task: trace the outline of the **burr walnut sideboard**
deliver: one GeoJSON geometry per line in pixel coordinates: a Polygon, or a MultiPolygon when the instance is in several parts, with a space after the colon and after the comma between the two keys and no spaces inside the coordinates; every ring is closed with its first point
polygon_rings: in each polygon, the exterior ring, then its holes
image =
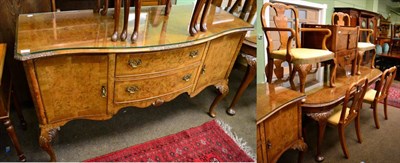
{"type": "MultiPolygon", "coordinates": [[[[290,148],[297,149],[301,151],[306,150],[307,146],[304,141],[302,135],[302,120],[301,101],[305,99],[305,94],[301,93],[282,87],[277,87],[272,84],[265,83],[263,84],[257,84],[257,106],[256,110],[257,128],[257,162],[275,163],[283,153],[285,151],[290,148]]],[[[304,152],[301,152],[299,156],[299,161],[300,163],[304,152]]]]}
{"type": "Polygon", "coordinates": [[[228,93],[228,78],[247,31],[252,30],[253,26],[239,18],[235,17],[215,6],[211,6],[209,15],[206,20],[208,30],[191,37],[187,32],[190,16],[194,6],[188,6],[174,6],[169,16],[164,16],[163,12],[164,6],[143,7],[141,13],[139,36],[134,44],[129,40],[122,42],[112,42],[109,37],[113,28],[113,19],[95,14],[91,10],[21,15],[19,16],[15,59],[23,62],[31,93],[35,106],[40,128],[39,144],[50,156],[52,161],[56,161],[56,156],[51,146],[51,142],[58,129],[71,120],[78,119],[105,120],[110,118],[122,108],[129,106],[143,108],[152,105],[157,106],[173,99],[184,92],[193,97],[209,86],[214,85],[221,92],[214,100],[210,107],[209,114],[214,117],[215,113],[213,110],[218,102],[228,93]]]}

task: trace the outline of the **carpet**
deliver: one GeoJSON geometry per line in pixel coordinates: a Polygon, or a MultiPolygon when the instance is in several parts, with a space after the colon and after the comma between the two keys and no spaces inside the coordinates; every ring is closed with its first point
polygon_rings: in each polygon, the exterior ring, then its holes
{"type": "Polygon", "coordinates": [[[245,142],[230,131],[231,130],[230,126],[219,120],[214,120],[205,123],[200,126],[191,128],[183,131],[154,140],[133,146],[114,152],[83,161],[86,162],[162,162],[254,162],[255,156],[251,153],[251,149],[247,146],[245,142]]]}
{"type": "MultiPolygon", "coordinates": [[[[388,99],[388,105],[398,108],[400,108],[400,82],[396,81],[393,81],[391,86],[389,90],[388,99]]],[[[374,84],[370,86],[370,88],[374,88],[375,86],[375,84],[374,84]]],[[[382,103],[383,103],[383,101],[379,102],[382,103]]]]}

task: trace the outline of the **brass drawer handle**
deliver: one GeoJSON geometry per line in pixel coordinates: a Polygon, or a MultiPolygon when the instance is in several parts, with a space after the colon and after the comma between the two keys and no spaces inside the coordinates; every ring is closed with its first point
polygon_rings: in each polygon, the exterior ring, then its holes
{"type": "Polygon", "coordinates": [[[192,75],[193,74],[188,74],[186,75],[181,79],[187,82],[188,81],[189,81],[192,75]]]}
{"type": "Polygon", "coordinates": [[[201,70],[201,74],[205,74],[206,72],[206,65],[203,65],[201,70]]]}
{"type": "Polygon", "coordinates": [[[196,51],[191,51],[189,55],[191,58],[196,58],[194,57],[198,56],[198,50],[194,50],[196,51]]]}
{"type": "Polygon", "coordinates": [[[102,97],[106,97],[107,93],[107,91],[106,86],[102,86],[101,91],[101,95],[102,97]]]}
{"type": "Polygon", "coordinates": [[[129,59],[128,63],[132,68],[136,68],[140,65],[141,65],[142,62],[141,59],[129,59]]]}
{"type": "Polygon", "coordinates": [[[272,145],[270,141],[268,140],[267,144],[267,148],[270,149],[272,148],[272,145]]]}
{"type": "Polygon", "coordinates": [[[346,61],[350,59],[350,55],[345,56],[344,58],[346,61]]]}
{"type": "Polygon", "coordinates": [[[126,92],[129,92],[127,93],[133,94],[137,92],[138,90],[139,92],[139,88],[136,86],[130,86],[126,88],[126,92]]]}

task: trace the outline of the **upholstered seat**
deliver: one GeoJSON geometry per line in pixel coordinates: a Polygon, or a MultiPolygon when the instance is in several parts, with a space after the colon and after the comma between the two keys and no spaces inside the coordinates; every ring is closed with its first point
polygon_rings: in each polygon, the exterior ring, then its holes
{"type": "MultiPolygon", "coordinates": [[[[293,58],[292,61],[295,64],[310,64],[324,61],[329,60],[334,58],[334,53],[328,50],[315,49],[305,48],[293,48],[290,50],[290,54],[291,52],[293,58]]],[[[274,50],[276,51],[272,51],[271,56],[273,58],[284,60],[285,60],[287,50],[274,50]]]]}
{"type": "MultiPolygon", "coordinates": [[[[334,112],[328,119],[328,123],[335,125],[335,126],[339,124],[341,113],[342,115],[342,108],[343,106],[341,105],[339,105],[334,108],[334,112]]],[[[347,118],[349,114],[350,108],[346,107],[348,108],[346,108],[345,119],[347,118]]]]}
{"type": "Polygon", "coordinates": [[[357,44],[359,50],[367,51],[372,50],[375,48],[375,45],[371,43],[367,42],[358,42],[358,46],[357,44]]]}
{"type": "Polygon", "coordinates": [[[374,101],[377,91],[373,89],[368,89],[364,97],[364,101],[372,103],[374,101]]]}

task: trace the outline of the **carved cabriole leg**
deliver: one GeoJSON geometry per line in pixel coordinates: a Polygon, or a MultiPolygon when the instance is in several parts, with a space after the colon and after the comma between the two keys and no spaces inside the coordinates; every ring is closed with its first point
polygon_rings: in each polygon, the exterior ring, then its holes
{"type": "Polygon", "coordinates": [[[97,0],[96,8],[92,11],[95,13],[99,13],[100,10],[101,0],[97,0]]]}
{"type": "Polygon", "coordinates": [[[119,27],[119,22],[120,12],[121,0],[115,0],[114,7],[115,8],[114,13],[114,31],[112,37],[111,35],[111,40],[113,41],[117,41],[118,37],[118,31],[117,31],[119,27]]]}
{"type": "Polygon", "coordinates": [[[51,143],[54,138],[56,135],[59,128],[51,128],[41,127],[41,130],[39,140],[39,144],[41,148],[47,152],[50,157],[50,161],[54,162],[56,161],[56,157],[53,149],[52,148],[51,143]]]}
{"type": "Polygon", "coordinates": [[[170,12],[172,5],[171,0],[167,0],[166,3],[165,14],[164,12],[165,16],[168,16],[170,12]]]}
{"type": "Polygon", "coordinates": [[[375,61],[376,53],[376,49],[375,48],[372,50],[373,52],[372,58],[371,61],[370,65],[371,64],[370,66],[372,70],[373,69],[375,68],[375,61]]]}
{"type": "Polygon", "coordinates": [[[121,41],[125,41],[127,37],[127,33],[128,21],[130,9],[130,0],[124,0],[124,18],[123,29],[120,36],[121,41]]]}
{"type": "Polygon", "coordinates": [[[228,84],[226,80],[225,82],[215,85],[218,90],[219,90],[219,94],[214,100],[209,109],[209,115],[214,118],[216,115],[215,110],[214,112],[215,107],[218,103],[221,100],[228,94],[229,90],[228,84]]]}
{"type": "Polygon", "coordinates": [[[15,148],[18,155],[20,161],[24,161],[25,163],[26,159],[26,158],[21,149],[19,142],[15,133],[15,131],[13,125],[12,125],[10,120],[9,118],[5,118],[4,120],[3,118],[3,124],[4,124],[9,136],[10,137],[13,144],[15,148]]]}
{"type": "Polygon", "coordinates": [[[299,152],[298,161],[299,163],[302,162],[303,158],[304,158],[304,154],[307,149],[307,144],[305,143],[303,138],[299,140],[294,143],[291,148],[295,150],[298,150],[299,152]]]}
{"type": "Polygon", "coordinates": [[[357,58],[357,63],[358,61],[357,66],[357,73],[355,74],[360,75],[361,74],[360,69],[361,64],[363,56],[363,54],[366,52],[364,51],[359,51],[357,58]]]}
{"type": "Polygon", "coordinates": [[[330,111],[319,113],[307,113],[306,115],[312,118],[313,119],[318,122],[318,129],[317,146],[317,153],[315,159],[316,161],[321,162],[325,159],[324,158],[321,154],[321,147],[324,135],[328,117],[333,113],[333,110],[328,110],[330,111]]]}
{"type": "Polygon", "coordinates": [[[109,4],[109,0],[104,0],[104,6],[102,10],[101,11],[101,15],[103,15],[103,16],[107,14],[109,4]]]}
{"type": "Polygon", "coordinates": [[[193,35],[197,34],[197,30],[196,30],[195,26],[198,20],[198,18],[200,14],[202,8],[205,2],[205,0],[198,0],[196,3],[193,13],[193,15],[192,15],[189,27],[189,32],[191,36],[195,36],[193,35]]]}
{"type": "Polygon", "coordinates": [[[233,99],[231,104],[227,110],[226,112],[230,115],[235,115],[236,112],[235,111],[233,108],[236,104],[239,99],[248,86],[253,80],[255,76],[256,70],[256,58],[252,56],[248,55],[243,55],[246,59],[248,65],[247,68],[245,76],[242,81],[240,86],[236,94],[233,99]]]}
{"type": "Polygon", "coordinates": [[[140,20],[141,4],[141,0],[136,0],[134,1],[135,9],[135,19],[134,30],[132,34],[131,39],[132,43],[136,42],[136,41],[138,37],[138,33],[140,20]]]}
{"type": "Polygon", "coordinates": [[[282,60],[276,59],[278,60],[274,60],[275,69],[274,70],[275,75],[277,78],[277,80],[283,80],[282,77],[283,79],[284,73],[284,68],[280,65],[282,65],[283,60],[282,60]]]}
{"type": "Polygon", "coordinates": [[[343,125],[339,125],[338,127],[338,131],[341,145],[343,152],[346,158],[349,158],[349,155],[345,139],[344,132],[344,127],[343,125]]]}
{"type": "Polygon", "coordinates": [[[330,69],[331,74],[330,75],[329,86],[331,87],[335,87],[336,74],[338,65],[337,60],[335,57],[334,60],[333,58],[330,65],[331,71],[330,69]]]}
{"type": "Polygon", "coordinates": [[[289,75],[289,80],[291,88],[291,89],[296,90],[296,86],[294,82],[294,78],[296,74],[297,71],[296,68],[292,68],[289,75]]]}
{"type": "Polygon", "coordinates": [[[310,64],[295,64],[294,66],[294,70],[295,68],[297,72],[298,70],[300,82],[300,92],[304,93],[305,91],[305,84],[307,76],[307,74],[311,71],[312,67],[312,65],[310,64]]]}
{"type": "Polygon", "coordinates": [[[206,0],[205,5],[203,10],[201,19],[200,24],[200,30],[203,32],[207,31],[207,26],[205,20],[206,22],[207,15],[209,11],[210,5],[211,7],[211,1],[213,0],[206,0]]]}

